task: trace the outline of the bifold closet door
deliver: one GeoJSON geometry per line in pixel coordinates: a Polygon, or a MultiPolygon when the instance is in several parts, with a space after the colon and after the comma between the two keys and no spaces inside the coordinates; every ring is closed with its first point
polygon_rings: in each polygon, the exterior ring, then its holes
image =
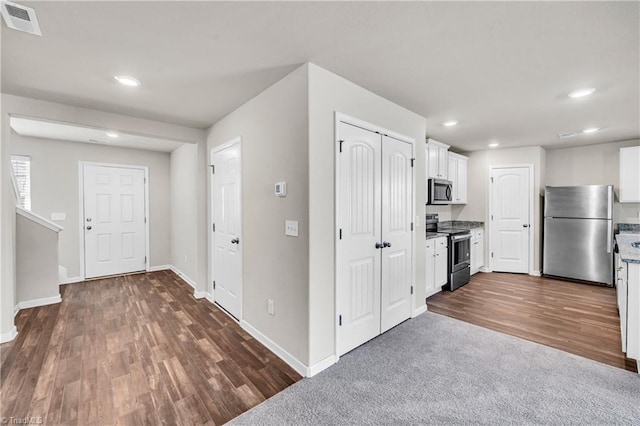
{"type": "Polygon", "coordinates": [[[339,132],[342,150],[338,154],[338,211],[337,218],[339,230],[338,242],[337,273],[338,355],[344,354],[410,317],[411,313],[411,274],[412,260],[411,249],[412,181],[411,163],[412,145],[386,136],[340,122],[339,132]]]}
{"type": "Polygon", "coordinates": [[[412,243],[411,230],[412,204],[412,173],[411,168],[412,148],[411,144],[382,135],[382,239],[386,247],[381,250],[382,261],[381,270],[381,333],[388,330],[411,316],[412,243]]]}
{"type": "Polygon", "coordinates": [[[381,135],[340,122],[339,132],[342,143],[342,151],[338,157],[338,209],[337,219],[340,227],[339,246],[336,268],[337,272],[337,310],[339,317],[338,346],[337,351],[339,356],[380,334],[381,250],[375,247],[381,240],[381,135]]]}

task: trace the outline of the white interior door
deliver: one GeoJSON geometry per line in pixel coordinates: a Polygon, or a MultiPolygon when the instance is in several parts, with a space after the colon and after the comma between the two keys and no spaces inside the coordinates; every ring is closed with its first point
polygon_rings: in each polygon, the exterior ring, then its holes
{"type": "Polygon", "coordinates": [[[381,303],[381,332],[384,332],[403,321],[411,317],[412,241],[411,229],[412,209],[412,173],[411,168],[412,144],[382,135],[382,235],[384,247],[380,250],[382,258],[381,303]]]}
{"type": "Polygon", "coordinates": [[[242,223],[241,198],[241,150],[239,141],[219,150],[212,150],[212,163],[214,170],[212,181],[212,215],[213,225],[213,255],[214,299],[216,303],[237,319],[241,319],[242,301],[242,243],[241,237],[242,223]]]}
{"type": "Polygon", "coordinates": [[[145,180],[145,170],[137,168],[101,166],[84,164],[82,168],[83,178],[83,221],[85,277],[89,278],[141,271],[146,270],[145,180]]]}
{"type": "Polygon", "coordinates": [[[380,285],[381,263],[380,249],[375,246],[381,242],[381,135],[344,123],[339,123],[339,131],[342,147],[337,162],[339,186],[337,195],[339,206],[337,219],[340,229],[338,237],[337,276],[337,310],[339,315],[338,340],[338,356],[345,353],[380,334],[380,285]]]}
{"type": "Polygon", "coordinates": [[[491,203],[490,207],[491,231],[491,267],[493,271],[504,272],[529,273],[530,221],[530,169],[527,165],[523,167],[497,168],[492,169],[491,178],[491,203]]]}

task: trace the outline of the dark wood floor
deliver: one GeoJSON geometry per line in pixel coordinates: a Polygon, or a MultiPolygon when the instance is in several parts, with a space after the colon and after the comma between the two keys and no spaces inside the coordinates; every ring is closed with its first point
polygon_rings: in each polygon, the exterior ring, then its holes
{"type": "Polygon", "coordinates": [[[516,336],[631,371],[637,371],[636,362],[626,358],[621,350],[621,341],[615,289],[519,274],[495,273],[477,273],[467,285],[453,292],[444,291],[427,299],[428,310],[497,331],[516,336]]]}
{"type": "Polygon", "coordinates": [[[207,301],[193,299],[191,287],[171,272],[163,271],[61,286],[63,303],[24,310],[17,315],[18,336],[14,341],[1,345],[0,388],[0,417],[42,417],[45,424],[222,424],[294,383],[302,377],[244,331],[224,313],[207,301]]]}

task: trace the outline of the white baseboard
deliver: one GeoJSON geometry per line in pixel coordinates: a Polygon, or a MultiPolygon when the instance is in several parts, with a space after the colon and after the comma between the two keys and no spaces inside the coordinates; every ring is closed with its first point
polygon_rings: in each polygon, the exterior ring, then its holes
{"type": "MultiPolygon", "coordinates": [[[[279,357],[301,375],[306,377],[309,373],[309,368],[292,355],[285,350],[243,319],[240,323],[241,327],[257,340],[279,357]]],[[[325,363],[325,360],[321,361],[325,363]]]]}
{"type": "Polygon", "coordinates": [[[436,294],[441,292],[442,291],[442,287],[437,287],[439,288],[429,291],[428,290],[425,296],[425,299],[430,297],[436,294]]]}
{"type": "Polygon", "coordinates": [[[428,308],[426,304],[422,306],[421,306],[415,310],[414,310],[412,314],[412,318],[414,318],[428,311],[428,308]]]}
{"type": "Polygon", "coordinates": [[[202,291],[194,290],[194,292],[193,294],[195,299],[200,299],[204,298],[208,300],[213,300],[213,297],[208,292],[204,291],[202,291]]]}
{"type": "Polygon", "coordinates": [[[479,272],[488,273],[492,272],[488,267],[484,266],[479,269],[479,272]]]}
{"type": "Polygon", "coordinates": [[[3,333],[0,334],[0,343],[4,343],[14,340],[18,333],[17,328],[14,326],[9,332],[3,333]]]}
{"type": "Polygon", "coordinates": [[[529,275],[534,276],[540,277],[541,275],[541,271],[537,270],[532,271],[529,275]]]}
{"type": "Polygon", "coordinates": [[[63,280],[61,280],[59,284],[62,285],[71,284],[80,282],[85,281],[80,277],[74,277],[70,278],[67,278],[63,280]]]}
{"type": "Polygon", "coordinates": [[[169,270],[173,268],[172,265],[168,265],[164,264],[166,265],[162,265],[148,266],[150,267],[146,270],[149,272],[154,272],[166,270],[169,270]]]}
{"type": "Polygon", "coordinates": [[[20,309],[18,305],[15,305],[14,308],[13,316],[15,319],[15,316],[19,313],[20,309]]]}
{"type": "Polygon", "coordinates": [[[52,296],[52,297],[36,299],[19,302],[16,306],[17,310],[25,309],[59,303],[62,301],[60,293],[56,296],[52,296]]]}
{"type": "Polygon", "coordinates": [[[175,267],[176,266],[171,265],[169,269],[170,269],[177,275],[186,282],[195,290],[196,290],[197,286],[195,281],[194,281],[185,274],[175,267]]]}
{"type": "Polygon", "coordinates": [[[306,377],[311,377],[317,374],[333,365],[337,362],[337,357],[334,355],[330,355],[330,356],[315,364],[307,368],[307,372],[306,377]]]}

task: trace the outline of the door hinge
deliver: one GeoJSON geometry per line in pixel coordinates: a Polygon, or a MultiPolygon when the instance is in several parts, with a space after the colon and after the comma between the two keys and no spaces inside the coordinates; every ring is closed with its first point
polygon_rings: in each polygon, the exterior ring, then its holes
{"type": "Polygon", "coordinates": [[[215,227],[215,223],[212,223],[212,232],[215,232],[216,228],[215,227]]]}
{"type": "Polygon", "coordinates": [[[414,288],[415,287],[411,286],[410,294],[413,294],[414,292],[414,288]]]}
{"type": "Polygon", "coordinates": [[[493,220],[493,213],[491,216],[491,220],[493,220]]]}
{"type": "Polygon", "coordinates": [[[490,177],[491,183],[495,182],[494,181],[494,178],[492,177],[490,177]]]}
{"type": "Polygon", "coordinates": [[[411,158],[411,160],[410,158],[411,164],[412,169],[414,166],[415,158],[411,158]]]}
{"type": "Polygon", "coordinates": [[[145,256],[144,258],[144,262],[146,265],[147,261],[147,256],[145,256]]]}
{"type": "Polygon", "coordinates": [[[412,232],[414,229],[414,224],[412,221],[410,229],[412,232]]]}
{"type": "Polygon", "coordinates": [[[342,315],[339,315],[339,326],[342,326],[342,315]]]}
{"type": "Polygon", "coordinates": [[[342,153],[343,148],[343,144],[344,140],[339,140],[339,152],[342,153]]]}
{"type": "Polygon", "coordinates": [[[494,257],[494,253],[492,251],[491,253],[491,257],[493,258],[494,257]]]}
{"type": "Polygon", "coordinates": [[[215,291],[216,285],[216,283],[214,279],[213,284],[213,288],[215,291]]]}
{"type": "Polygon", "coordinates": [[[215,174],[215,167],[214,165],[210,165],[212,172],[212,174],[215,174]]]}
{"type": "Polygon", "coordinates": [[[145,216],[144,218],[144,222],[146,225],[147,221],[147,219],[145,216]]]}
{"type": "Polygon", "coordinates": [[[147,180],[146,178],[147,177],[143,178],[143,183],[146,184],[147,180]]]}
{"type": "Polygon", "coordinates": [[[341,241],[342,237],[342,230],[340,227],[339,232],[339,238],[341,241]]]}

